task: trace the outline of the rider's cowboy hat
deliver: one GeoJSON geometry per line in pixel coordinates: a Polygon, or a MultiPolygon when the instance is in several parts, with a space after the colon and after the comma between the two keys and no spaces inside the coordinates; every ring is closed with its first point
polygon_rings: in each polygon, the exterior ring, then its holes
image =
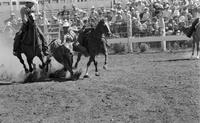
{"type": "Polygon", "coordinates": [[[30,2],[36,4],[38,4],[38,1],[36,0],[22,0],[20,1],[26,2],[30,2]]]}
{"type": "Polygon", "coordinates": [[[66,22],[63,23],[63,27],[70,27],[70,23],[66,21],[66,22]]]}

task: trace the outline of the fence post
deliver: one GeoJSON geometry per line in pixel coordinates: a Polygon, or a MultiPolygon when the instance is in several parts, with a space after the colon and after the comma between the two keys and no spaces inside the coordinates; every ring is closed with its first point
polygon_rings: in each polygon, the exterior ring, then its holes
{"type": "MultiPolygon", "coordinates": [[[[161,36],[165,37],[166,36],[165,25],[164,18],[162,17],[160,17],[160,20],[162,24],[161,31],[160,29],[161,33],[161,36]]],[[[162,41],[161,42],[161,46],[163,51],[164,51],[168,50],[166,48],[166,41],[164,40],[162,41]]]]}
{"type": "MultiPolygon", "coordinates": [[[[161,42],[161,46],[163,51],[167,51],[166,45],[166,41],[164,40],[162,41],[161,42]]],[[[165,29],[163,29],[163,33],[162,36],[165,37],[166,35],[165,29]]]]}
{"type": "Polygon", "coordinates": [[[127,19],[128,17],[127,22],[127,31],[128,35],[127,33],[128,38],[127,42],[128,48],[128,52],[132,53],[133,51],[132,42],[130,41],[132,36],[132,22],[131,15],[128,14],[127,17],[128,15],[127,19]]]}

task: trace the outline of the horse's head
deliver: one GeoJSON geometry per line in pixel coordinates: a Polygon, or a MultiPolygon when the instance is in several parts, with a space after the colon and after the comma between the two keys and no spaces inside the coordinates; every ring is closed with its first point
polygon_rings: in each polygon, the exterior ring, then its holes
{"type": "Polygon", "coordinates": [[[109,26],[109,25],[107,22],[106,23],[104,19],[101,19],[98,24],[96,28],[96,30],[102,34],[105,34],[109,36],[111,33],[109,26]]]}
{"type": "Polygon", "coordinates": [[[28,12],[27,16],[28,14],[28,20],[29,24],[33,24],[35,21],[35,16],[33,12],[34,11],[29,11],[31,12],[28,12]]]}

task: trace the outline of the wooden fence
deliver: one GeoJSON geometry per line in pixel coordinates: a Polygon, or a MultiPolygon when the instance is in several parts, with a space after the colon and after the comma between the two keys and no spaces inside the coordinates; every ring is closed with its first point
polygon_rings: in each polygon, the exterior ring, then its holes
{"type": "MultiPolygon", "coordinates": [[[[108,39],[108,43],[110,44],[117,43],[123,43],[127,44],[126,51],[131,52],[133,52],[132,45],[133,43],[144,42],[161,42],[161,47],[163,51],[166,51],[167,47],[166,49],[166,42],[173,41],[182,41],[191,40],[191,39],[183,35],[179,35],[157,36],[140,37],[134,37],[131,35],[129,33],[127,38],[118,38],[108,39]]],[[[46,36],[47,34],[48,39],[52,40],[53,39],[61,39],[61,28],[60,28],[61,26],[57,24],[58,25],[48,25],[47,27],[47,31],[46,36]]]]}

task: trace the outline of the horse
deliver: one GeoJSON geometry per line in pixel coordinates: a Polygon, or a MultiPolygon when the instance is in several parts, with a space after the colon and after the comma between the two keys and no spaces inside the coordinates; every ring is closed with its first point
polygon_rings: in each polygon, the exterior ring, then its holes
{"type": "Polygon", "coordinates": [[[50,78],[51,77],[57,78],[59,76],[60,78],[60,75],[57,75],[57,73],[59,74],[61,74],[65,72],[68,70],[70,72],[71,76],[70,80],[76,80],[80,77],[81,73],[81,71],[78,71],[74,73],[73,70],[73,66],[72,68],[73,62],[73,55],[69,47],[66,46],[69,44],[65,43],[67,44],[62,44],[60,40],[59,39],[55,39],[51,41],[48,46],[49,48],[50,54],[47,58],[46,65],[48,71],[48,66],[51,62],[51,57],[54,57],[56,61],[63,65],[64,66],[61,70],[62,73],[58,73],[60,72],[58,71],[52,74],[50,74],[50,78]],[[62,72],[63,70],[64,72],[62,72]]]}
{"type": "Polygon", "coordinates": [[[31,72],[29,73],[33,72],[34,68],[33,70],[34,65],[33,62],[34,57],[38,57],[42,63],[43,64],[38,66],[42,69],[43,69],[45,65],[44,58],[44,56],[42,52],[42,43],[40,39],[37,31],[37,27],[35,23],[35,20],[32,14],[30,12],[28,15],[28,19],[27,24],[25,28],[26,28],[26,32],[24,32],[23,38],[18,38],[22,36],[18,33],[20,32],[16,33],[14,40],[20,40],[20,52],[16,54],[16,56],[20,61],[20,62],[23,66],[26,73],[31,72]],[[22,53],[24,53],[27,59],[28,64],[29,66],[29,70],[26,66],[22,57],[22,53]]]}
{"type": "MultiPolygon", "coordinates": [[[[200,21],[198,24],[197,22],[196,29],[193,33],[192,36],[193,40],[192,41],[192,56],[190,57],[194,58],[195,57],[194,55],[195,47],[195,43],[196,45],[197,49],[196,47],[197,51],[197,57],[195,58],[199,59],[200,57],[198,51],[199,53],[199,48],[200,34],[199,36],[200,32],[200,21]]],[[[180,30],[183,31],[184,34],[187,34],[190,29],[190,27],[185,27],[185,23],[184,22],[180,22],[182,23],[179,23],[180,30]]]]}
{"type": "MultiPolygon", "coordinates": [[[[104,34],[109,35],[111,34],[110,29],[107,23],[102,19],[103,20],[100,20],[96,27],[96,28],[92,29],[94,30],[89,31],[86,33],[83,32],[79,33],[78,37],[78,41],[81,45],[87,49],[89,56],[89,60],[87,64],[86,72],[84,76],[84,78],[89,78],[88,69],[90,65],[92,61],[93,62],[95,66],[95,75],[98,76],[100,75],[98,71],[97,64],[98,64],[96,60],[95,61],[95,57],[101,53],[105,56],[105,59],[103,68],[106,69],[107,69],[107,61],[108,53],[107,48],[108,46],[107,41],[103,35],[104,34]],[[83,37],[80,37],[81,36],[83,37]]],[[[75,64],[74,68],[77,68],[82,55],[82,53],[78,52],[77,60],[75,64]]]]}

